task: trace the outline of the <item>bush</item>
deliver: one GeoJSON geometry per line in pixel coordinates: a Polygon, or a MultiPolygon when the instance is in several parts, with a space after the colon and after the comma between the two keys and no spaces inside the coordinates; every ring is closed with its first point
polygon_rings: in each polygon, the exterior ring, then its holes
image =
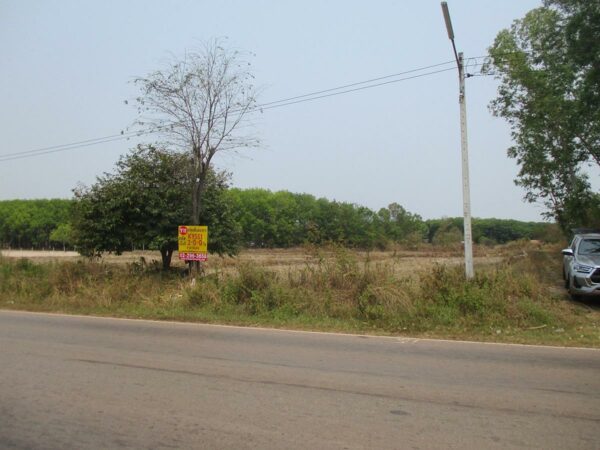
{"type": "Polygon", "coordinates": [[[456,227],[452,226],[450,227],[441,229],[437,231],[432,240],[432,243],[435,245],[447,246],[459,244],[461,243],[463,239],[461,230],[456,227]]]}

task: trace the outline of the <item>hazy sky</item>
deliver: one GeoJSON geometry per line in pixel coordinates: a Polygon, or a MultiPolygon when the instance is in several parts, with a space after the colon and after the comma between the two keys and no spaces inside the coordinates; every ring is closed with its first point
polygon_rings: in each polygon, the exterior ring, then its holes
{"type": "MultiPolygon", "coordinates": [[[[123,101],[138,94],[130,80],[162,67],[170,52],[178,55],[213,37],[227,37],[228,45],[256,54],[252,61],[257,86],[262,89],[259,104],[452,60],[453,56],[438,0],[352,1],[106,1],[52,1],[0,0],[0,49],[3,59],[0,75],[0,121],[2,128],[0,156],[115,134],[133,123],[135,111],[123,101]]],[[[253,117],[255,134],[261,139],[261,146],[238,157],[220,155],[215,164],[233,172],[233,185],[300,192],[361,204],[376,209],[395,201],[426,218],[462,215],[458,82],[455,70],[371,89],[256,113],[253,117]]],[[[474,216],[540,220],[541,207],[522,202],[523,191],[513,185],[517,164],[505,156],[511,138],[505,121],[492,117],[487,108],[498,86],[493,77],[474,77],[467,80],[467,103],[471,180],[472,212],[474,216]]],[[[118,158],[138,141],[118,141],[30,158],[0,162],[0,199],[29,198],[69,198],[78,181],[89,185],[103,171],[111,171],[118,158]]],[[[467,58],[485,55],[497,32],[542,2],[530,0],[448,0],[458,48],[467,58]]],[[[146,136],[145,143],[158,137],[146,136]]]]}

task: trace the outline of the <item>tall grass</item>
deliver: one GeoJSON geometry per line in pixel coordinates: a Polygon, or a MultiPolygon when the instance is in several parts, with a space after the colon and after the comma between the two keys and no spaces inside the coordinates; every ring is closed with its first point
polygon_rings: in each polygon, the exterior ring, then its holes
{"type": "Polygon", "coordinates": [[[233,274],[217,274],[200,280],[194,288],[186,289],[185,296],[190,305],[218,309],[226,305],[236,307],[240,312],[250,315],[302,315],[316,318],[323,317],[358,321],[383,330],[394,331],[410,329],[420,331],[442,327],[459,329],[490,326],[512,326],[521,327],[562,324],[562,317],[555,310],[560,300],[547,295],[546,287],[533,275],[523,272],[509,263],[478,273],[474,280],[466,281],[462,268],[436,265],[430,270],[420,269],[411,276],[397,277],[392,263],[372,263],[360,260],[350,252],[340,249],[334,258],[321,258],[314,264],[285,273],[270,271],[264,268],[247,264],[238,266],[233,274]]]}
{"type": "Polygon", "coordinates": [[[0,259],[0,307],[15,305],[41,310],[63,310],[67,311],[91,309],[110,309],[125,305],[132,305],[145,303],[150,306],[163,303],[161,299],[177,285],[175,275],[154,270],[140,270],[135,264],[124,267],[88,261],[68,262],[56,262],[37,264],[27,259],[14,260],[0,259]]]}
{"type": "Polygon", "coordinates": [[[142,262],[124,266],[85,261],[35,264],[26,259],[14,261],[0,258],[0,308],[17,308],[50,311],[61,311],[238,323],[256,323],[317,329],[336,329],[390,333],[412,333],[451,337],[461,337],[544,329],[550,333],[557,329],[575,330],[582,326],[592,326],[582,309],[564,301],[549,279],[548,263],[556,264],[552,255],[540,250],[531,251],[498,265],[478,270],[475,279],[466,280],[461,266],[434,265],[430,268],[415,269],[410,275],[399,276],[396,264],[406,264],[398,260],[374,261],[350,251],[338,248],[324,252],[314,248],[304,267],[274,270],[246,262],[212,272],[192,282],[183,274],[174,272],[166,273],[142,262]]]}

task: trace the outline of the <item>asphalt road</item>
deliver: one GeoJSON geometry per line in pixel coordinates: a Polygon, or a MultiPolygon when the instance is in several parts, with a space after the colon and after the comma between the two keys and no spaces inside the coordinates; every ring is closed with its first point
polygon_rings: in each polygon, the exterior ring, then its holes
{"type": "Polygon", "coordinates": [[[204,448],[283,448],[290,449],[355,448],[442,449],[455,448],[600,449],[600,350],[467,343],[399,338],[384,338],[94,318],[73,317],[0,311],[0,447],[21,449],[204,448]]]}

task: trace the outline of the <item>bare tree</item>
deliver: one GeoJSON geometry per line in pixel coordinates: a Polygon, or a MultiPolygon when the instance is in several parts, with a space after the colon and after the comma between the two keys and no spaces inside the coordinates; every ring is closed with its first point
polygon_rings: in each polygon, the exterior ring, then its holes
{"type": "Polygon", "coordinates": [[[182,60],[173,59],[166,69],[154,72],[145,77],[133,80],[142,92],[136,100],[139,116],[137,124],[146,130],[160,132],[165,138],[165,143],[174,148],[190,152],[195,180],[192,193],[192,224],[200,224],[200,206],[209,168],[216,152],[229,151],[258,145],[258,139],[241,132],[241,125],[248,113],[255,109],[256,93],[252,83],[254,78],[249,70],[250,65],[239,52],[225,49],[217,39],[208,42],[199,51],[186,53],[182,60]]]}

